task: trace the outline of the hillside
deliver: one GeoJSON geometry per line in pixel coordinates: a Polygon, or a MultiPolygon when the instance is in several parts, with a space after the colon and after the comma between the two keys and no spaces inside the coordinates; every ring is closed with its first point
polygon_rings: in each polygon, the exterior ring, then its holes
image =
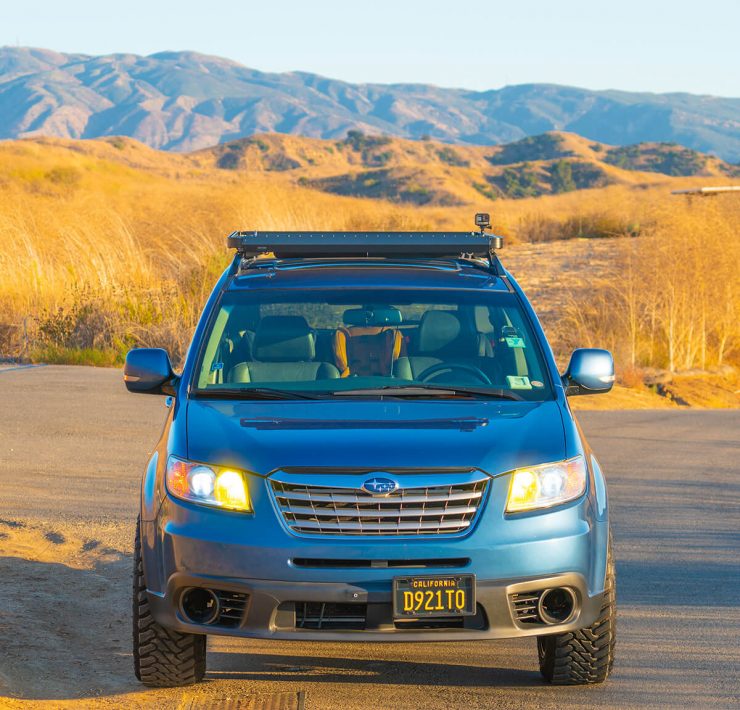
{"type": "Polygon", "coordinates": [[[41,135],[68,138],[91,138],[118,135],[131,136],[153,147],[185,152],[267,131],[332,139],[343,138],[349,130],[414,139],[428,136],[447,143],[481,145],[505,143],[549,131],[567,131],[618,147],[643,142],[676,142],[694,150],[713,153],[731,162],[740,161],[740,99],[682,94],[655,94],[589,90],[554,85],[532,84],[480,92],[423,85],[352,84],[302,72],[272,74],[250,69],[232,61],[190,52],[163,52],[144,57],[130,54],[95,56],[59,53],[41,49],[5,47],[0,49],[0,139],[41,135]]]}
{"type": "Polygon", "coordinates": [[[43,138],[5,143],[3,153],[29,156],[27,160],[0,165],[0,186],[14,184],[35,191],[70,191],[89,187],[89,171],[115,179],[125,168],[160,177],[204,181],[210,186],[245,179],[265,178],[271,184],[323,193],[329,198],[336,196],[410,207],[469,208],[485,207],[498,211],[489,203],[523,201],[622,186],[638,190],[655,184],[665,190],[697,184],[702,179],[723,184],[740,175],[740,169],[714,157],[672,144],[640,144],[616,147],[591,141],[573,134],[552,132],[495,147],[452,145],[431,141],[416,141],[369,135],[353,130],[343,140],[327,140],[277,134],[262,134],[232,141],[191,153],[175,153],[154,150],[130,138],[120,137],[83,141],[43,138]],[[74,154],[90,156],[90,160],[105,161],[95,167],[70,167],[69,160],[74,154]],[[49,167],[41,173],[30,156],[49,167]]]}
{"type": "Polygon", "coordinates": [[[284,136],[277,134],[256,136],[227,143],[192,154],[196,161],[206,166],[235,171],[279,173],[295,177],[300,185],[336,195],[388,200],[416,205],[457,206],[501,199],[520,199],[616,185],[652,184],[673,177],[703,176],[718,179],[740,175],[740,169],[716,158],[672,144],[641,144],[620,148],[587,140],[575,135],[552,132],[496,147],[452,146],[430,141],[409,141],[351,131],[343,140],[331,141],[284,136]]]}

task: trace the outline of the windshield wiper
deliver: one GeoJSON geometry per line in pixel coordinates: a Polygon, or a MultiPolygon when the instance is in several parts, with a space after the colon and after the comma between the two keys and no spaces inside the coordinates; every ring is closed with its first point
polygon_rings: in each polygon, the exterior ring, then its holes
{"type": "Polygon", "coordinates": [[[192,396],[196,398],[211,399],[246,400],[293,400],[317,400],[340,396],[360,396],[421,397],[432,395],[437,397],[476,396],[481,398],[523,401],[521,396],[510,391],[496,388],[436,385],[432,384],[411,384],[409,385],[387,385],[376,388],[311,392],[262,387],[248,388],[201,389],[193,391],[192,396]]]}
{"type": "Polygon", "coordinates": [[[471,387],[465,386],[451,386],[427,384],[412,384],[410,385],[388,385],[377,388],[368,389],[340,390],[333,391],[332,394],[338,396],[343,395],[358,396],[414,396],[423,397],[431,392],[440,397],[465,395],[478,396],[485,398],[524,401],[521,396],[510,391],[497,388],[471,387]]]}
{"type": "Polygon", "coordinates": [[[261,399],[289,400],[294,399],[301,399],[310,400],[327,398],[327,394],[322,392],[313,392],[278,389],[279,388],[254,387],[256,388],[229,388],[203,389],[194,391],[193,396],[197,398],[246,400],[261,399]]]}

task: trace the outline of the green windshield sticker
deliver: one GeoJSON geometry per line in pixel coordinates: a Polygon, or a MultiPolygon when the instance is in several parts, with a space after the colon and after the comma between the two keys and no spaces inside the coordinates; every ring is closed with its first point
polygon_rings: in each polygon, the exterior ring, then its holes
{"type": "Polygon", "coordinates": [[[533,388],[528,377],[524,376],[507,376],[507,382],[510,389],[516,389],[529,390],[533,388]]]}
{"type": "Polygon", "coordinates": [[[506,343],[509,348],[524,348],[525,346],[524,339],[520,337],[506,337],[505,340],[506,343]]]}

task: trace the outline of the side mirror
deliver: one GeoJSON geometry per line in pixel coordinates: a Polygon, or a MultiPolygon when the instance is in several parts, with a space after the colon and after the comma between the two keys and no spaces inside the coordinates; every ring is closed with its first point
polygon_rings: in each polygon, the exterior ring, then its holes
{"type": "Polygon", "coordinates": [[[124,367],[124,382],[128,391],[138,393],[174,395],[177,379],[173,371],[170,359],[166,351],[158,348],[138,348],[128,352],[124,367]]]}
{"type": "Polygon", "coordinates": [[[607,350],[599,349],[584,348],[574,350],[567,369],[561,378],[567,395],[580,395],[605,393],[611,390],[615,379],[614,364],[611,353],[607,350]]]}

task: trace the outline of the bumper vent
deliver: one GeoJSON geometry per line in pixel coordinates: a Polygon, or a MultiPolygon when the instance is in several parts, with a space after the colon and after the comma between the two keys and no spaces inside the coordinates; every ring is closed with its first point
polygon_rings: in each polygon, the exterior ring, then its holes
{"type": "Polygon", "coordinates": [[[356,569],[423,569],[432,568],[436,569],[463,568],[470,564],[470,558],[413,559],[376,560],[366,559],[303,558],[302,558],[292,558],[293,566],[304,568],[325,569],[335,569],[339,568],[356,569]]]}
{"type": "Polygon", "coordinates": [[[430,629],[452,629],[485,630],[488,628],[488,620],[482,607],[479,603],[476,607],[476,614],[472,616],[464,616],[431,618],[427,619],[422,618],[418,619],[395,619],[394,624],[396,629],[414,631],[430,629]]]}
{"type": "Polygon", "coordinates": [[[487,477],[476,481],[423,487],[406,487],[384,496],[374,496],[362,489],[296,484],[272,480],[270,484],[278,507],[287,526],[296,533],[320,535],[394,536],[462,534],[471,526],[478,512],[486,489],[487,477]]]}
{"type": "Polygon", "coordinates": [[[543,622],[538,613],[537,608],[541,592],[531,592],[515,594],[510,594],[510,599],[514,612],[516,620],[522,623],[529,624],[542,624],[543,622]]]}
{"type": "Polygon", "coordinates": [[[219,600],[219,613],[214,625],[230,628],[234,628],[240,625],[244,615],[249,598],[248,594],[219,590],[214,591],[219,600]]]}
{"type": "Polygon", "coordinates": [[[319,630],[364,630],[366,624],[367,604],[361,603],[347,604],[311,602],[295,602],[296,612],[296,628],[301,628],[319,630]]]}
{"type": "Polygon", "coordinates": [[[447,629],[485,630],[489,627],[483,608],[479,604],[475,616],[401,620],[392,618],[392,605],[388,604],[297,602],[285,602],[278,608],[288,614],[284,619],[289,624],[288,620],[294,617],[294,628],[321,631],[342,631],[347,630],[356,631],[371,630],[401,631],[406,630],[415,631],[447,629]]]}

